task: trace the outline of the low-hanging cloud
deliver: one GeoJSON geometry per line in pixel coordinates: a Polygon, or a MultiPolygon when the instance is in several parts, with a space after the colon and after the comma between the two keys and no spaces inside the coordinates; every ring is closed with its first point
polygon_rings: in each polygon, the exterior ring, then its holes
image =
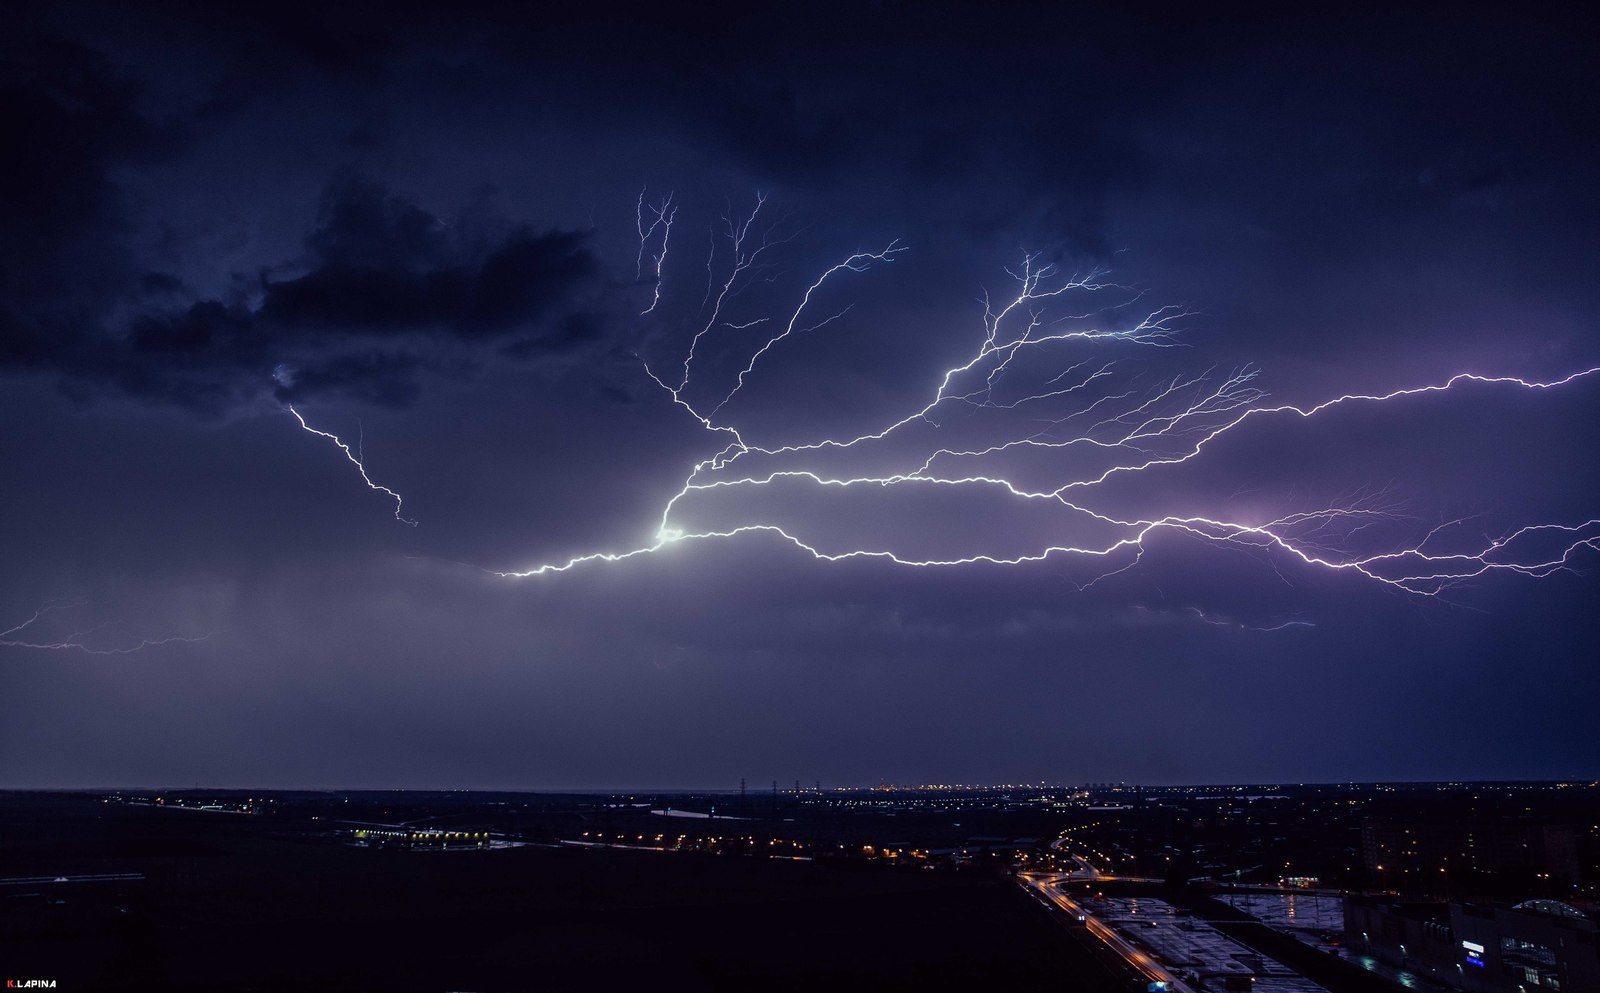
{"type": "Polygon", "coordinates": [[[0,181],[22,194],[0,224],[0,371],[52,375],[67,394],[85,402],[110,394],[216,414],[265,398],[286,402],[333,394],[389,407],[407,405],[417,397],[424,371],[467,375],[499,357],[529,361],[601,340],[607,320],[595,310],[603,275],[583,230],[544,230],[504,218],[479,203],[470,220],[446,221],[359,171],[343,170],[327,181],[299,258],[270,259],[256,272],[235,272],[225,292],[200,293],[160,260],[131,246],[144,217],[117,179],[119,169],[182,154],[194,123],[163,119],[148,109],[145,90],[97,53],[82,46],[40,39],[34,51],[8,58],[0,83],[0,133],[9,152],[0,163],[0,181]]]}

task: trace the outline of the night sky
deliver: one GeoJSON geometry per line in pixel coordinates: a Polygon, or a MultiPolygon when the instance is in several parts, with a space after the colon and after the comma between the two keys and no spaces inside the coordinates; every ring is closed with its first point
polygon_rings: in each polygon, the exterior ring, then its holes
{"type": "Polygon", "coordinates": [[[0,44],[0,629],[0,784],[568,788],[973,782],[1148,782],[1586,777],[1596,775],[1600,371],[1600,350],[1600,40],[1585,23],[1532,20],[1527,5],[1481,17],[1233,12],[828,3],[676,12],[669,6],[60,3],[11,7],[0,44]],[[1458,380],[1448,390],[1236,418],[1244,411],[1445,384],[1461,372],[1524,382],[1458,380]],[[1042,269],[1035,293],[1093,284],[1005,309],[1042,269]]]}

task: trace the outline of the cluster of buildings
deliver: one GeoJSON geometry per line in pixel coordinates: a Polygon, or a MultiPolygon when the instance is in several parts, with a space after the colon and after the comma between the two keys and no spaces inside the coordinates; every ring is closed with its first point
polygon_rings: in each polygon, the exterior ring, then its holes
{"type": "Polygon", "coordinates": [[[1465,891],[1506,895],[1531,893],[1551,897],[1571,894],[1583,878],[1579,846],[1586,840],[1576,825],[1522,821],[1383,819],[1368,818],[1361,826],[1363,860],[1381,889],[1430,892],[1448,897],[1465,891]]]}
{"type": "Polygon", "coordinates": [[[1592,993],[1600,990],[1600,925],[1570,905],[1551,900],[1531,900],[1506,908],[1460,902],[1412,903],[1386,897],[1352,895],[1345,900],[1346,939],[1352,951],[1367,954],[1389,965],[1429,977],[1442,984],[1473,993],[1592,993]]]}
{"type": "Polygon", "coordinates": [[[1346,940],[1351,951],[1466,993],[1600,993],[1600,923],[1572,904],[1593,906],[1600,832],[1592,805],[1562,808],[1576,791],[1548,791],[1544,804],[1532,792],[1491,797],[1470,788],[1446,805],[1398,811],[1365,819],[1361,826],[1362,861],[1377,894],[1345,898],[1346,940]]]}

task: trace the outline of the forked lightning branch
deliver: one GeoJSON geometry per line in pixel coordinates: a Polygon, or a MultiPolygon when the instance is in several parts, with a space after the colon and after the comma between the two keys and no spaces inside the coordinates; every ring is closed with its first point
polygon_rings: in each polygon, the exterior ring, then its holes
{"type": "MultiPolygon", "coordinates": [[[[837,304],[844,283],[901,260],[908,249],[897,241],[825,262],[795,281],[788,305],[765,314],[746,314],[739,307],[772,291],[775,257],[793,240],[766,216],[767,200],[759,195],[747,213],[729,214],[712,226],[709,251],[690,261],[704,290],[698,310],[678,317],[682,345],[675,357],[641,356],[645,373],[679,411],[702,427],[710,444],[663,507],[646,541],[618,550],[601,550],[496,574],[509,578],[536,577],[650,555],[681,543],[769,536],[821,561],[878,560],[909,568],[1017,566],[1059,558],[1082,561],[1090,582],[1137,566],[1153,535],[1176,531],[1218,546],[1244,547],[1279,554],[1304,567],[1349,573],[1415,594],[1433,595],[1468,580],[1506,571],[1539,578],[1571,567],[1578,553],[1600,549],[1600,519],[1524,523],[1494,537],[1458,520],[1420,528],[1380,549],[1354,549],[1351,537],[1380,523],[1391,534],[1412,520],[1381,494],[1365,491],[1311,510],[1285,511],[1269,520],[1237,519],[1175,507],[1159,516],[1118,514],[1106,488],[1204,458],[1213,442],[1256,420],[1318,418],[1332,409],[1360,405],[1395,406],[1454,391],[1488,403],[1506,391],[1539,391],[1587,386],[1600,367],[1582,369],[1549,381],[1471,371],[1391,391],[1346,393],[1306,406],[1268,403],[1254,368],[1168,377],[1150,384],[1139,373],[1139,353],[1175,346],[1191,311],[1178,306],[1143,306],[1143,293],[1109,280],[1103,269],[1070,275],[1030,254],[1008,271],[1013,288],[999,299],[984,295],[968,353],[930,381],[922,398],[894,417],[855,432],[783,442],[760,438],[738,419],[739,399],[794,340],[838,322],[851,308],[837,304]],[[1006,537],[1004,544],[946,555],[918,553],[832,531],[825,520],[802,526],[761,514],[763,496],[797,486],[828,494],[866,488],[907,497],[936,487],[973,491],[1020,504],[1043,503],[1065,516],[1058,538],[1008,534],[1003,514],[989,531],[1006,537]],[[714,496],[741,495],[738,516],[721,519],[714,496]],[[747,358],[731,365],[706,360],[712,343],[747,358]]],[[[639,319],[662,320],[668,280],[676,277],[678,206],[671,195],[651,201],[642,192],[637,202],[637,275],[648,300],[639,319]]],[[[400,494],[371,480],[358,454],[290,409],[302,428],[332,441],[359,470],[366,486],[389,497],[402,522],[400,494]]]]}

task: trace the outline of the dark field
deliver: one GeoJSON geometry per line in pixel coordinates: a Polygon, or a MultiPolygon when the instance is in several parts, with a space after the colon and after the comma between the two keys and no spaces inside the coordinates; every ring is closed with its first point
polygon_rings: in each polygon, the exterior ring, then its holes
{"type": "Polygon", "coordinates": [[[271,817],[105,804],[87,795],[0,794],[0,878],[138,872],[144,880],[0,885],[0,978],[56,978],[59,989],[326,990],[972,990],[1127,990],[1017,886],[986,870],[910,870],[855,863],[799,862],[738,856],[541,847],[455,852],[357,849],[271,817]]]}

